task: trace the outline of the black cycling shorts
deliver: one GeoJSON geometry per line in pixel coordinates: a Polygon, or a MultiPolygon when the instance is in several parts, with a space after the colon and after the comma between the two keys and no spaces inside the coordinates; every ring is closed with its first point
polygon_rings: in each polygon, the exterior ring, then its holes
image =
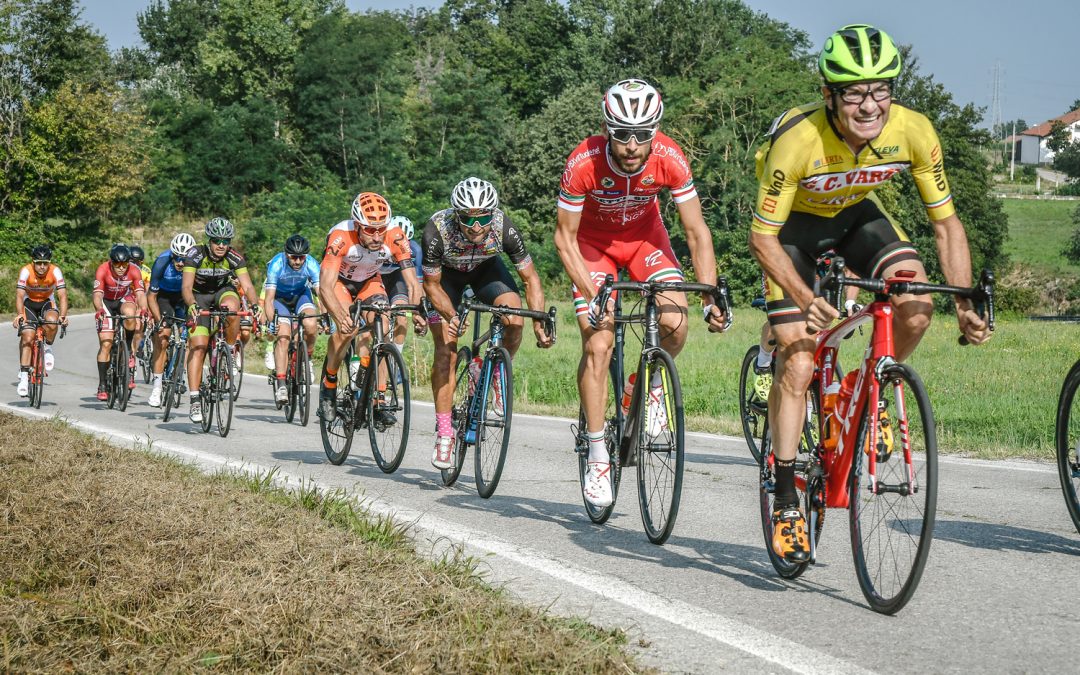
{"type": "MultiPolygon", "coordinates": [[[[478,300],[485,304],[493,304],[499,296],[510,292],[519,293],[519,288],[500,258],[495,256],[482,263],[472,271],[466,272],[446,268],[442,268],[441,286],[448,296],[452,305],[456,308],[460,302],[466,286],[470,286],[478,300]]],[[[441,322],[441,316],[432,310],[428,317],[429,322],[436,323],[441,322]]]]}

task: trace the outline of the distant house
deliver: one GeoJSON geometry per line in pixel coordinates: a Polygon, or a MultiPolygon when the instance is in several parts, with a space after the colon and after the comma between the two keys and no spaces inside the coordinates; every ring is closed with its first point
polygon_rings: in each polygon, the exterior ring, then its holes
{"type": "Polygon", "coordinates": [[[1054,122],[1061,122],[1068,129],[1070,136],[1070,141],[1080,140],[1080,109],[1076,109],[1062,116],[1052,119],[1030,128],[1018,134],[1019,142],[1016,148],[1016,161],[1021,164],[1045,164],[1052,160],[1054,153],[1046,145],[1049,136],[1054,122]]]}

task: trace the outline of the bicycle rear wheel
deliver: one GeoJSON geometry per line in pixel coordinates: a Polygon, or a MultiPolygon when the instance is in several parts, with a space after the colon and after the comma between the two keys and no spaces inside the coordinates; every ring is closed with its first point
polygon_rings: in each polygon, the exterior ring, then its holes
{"type": "Polygon", "coordinates": [[[231,395],[234,402],[238,398],[244,375],[244,343],[238,339],[230,350],[232,355],[231,358],[231,363],[235,365],[236,371],[235,377],[230,370],[229,378],[232,384],[232,391],[231,395]]]}
{"type": "Polygon", "coordinates": [[[301,426],[308,426],[310,410],[310,393],[311,383],[310,370],[311,366],[306,345],[302,342],[296,354],[296,363],[294,383],[294,390],[295,406],[299,412],[301,426]]]}
{"type": "Polygon", "coordinates": [[[680,503],[684,464],[684,410],[680,383],[673,359],[663,350],[658,349],[651,352],[648,358],[645,382],[639,395],[645,397],[639,408],[637,428],[638,440],[637,446],[638,459],[637,468],[638,494],[643,524],[649,540],[655,544],[663,544],[670,536],[676,520],[680,503]]]}
{"type": "Polygon", "coordinates": [[[213,386],[212,397],[216,399],[214,406],[219,435],[223,438],[227,436],[231,428],[233,405],[236,398],[233,377],[233,349],[228,345],[218,348],[218,357],[212,382],[213,386]]]}
{"type": "Polygon", "coordinates": [[[617,500],[622,468],[618,460],[617,444],[618,432],[616,428],[616,419],[614,411],[615,399],[611,399],[608,407],[607,424],[605,428],[605,442],[611,467],[609,471],[611,478],[612,503],[605,507],[598,507],[591,504],[584,497],[584,482],[587,471],[588,453],[587,424],[583,408],[579,408],[578,434],[576,440],[576,451],[578,455],[579,482],[582,487],[582,496],[586,512],[592,522],[596,524],[604,524],[612,514],[617,500]]]}
{"type": "Polygon", "coordinates": [[[170,350],[167,363],[168,375],[163,384],[162,400],[164,407],[163,422],[168,422],[172,408],[179,405],[181,401],[181,389],[185,371],[184,365],[186,348],[182,342],[170,350]]]}
{"type": "Polygon", "coordinates": [[[513,393],[512,368],[509,353],[504,347],[489,349],[485,357],[484,369],[490,367],[490,376],[481,395],[483,403],[480,418],[477,422],[477,434],[474,453],[474,468],[477,491],[482,498],[490,498],[498,485],[505,463],[511,429],[513,393]]]}
{"type": "Polygon", "coordinates": [[[144,384],[150,384],[152,375],[152,365],[153,349],[151,337],[145,332],[138,352],[138,360],[140,364],[144,384]]]}
{"type": "Polygon", "coordinates": [[[404,361],[400,353],[387,342],[376,346],[373,352],[368,377],[370,392],[366,411],[370,444],[376,463],[384,473],[392,473],[398,468],[403,459],[409,433],[411,414],[409,380],[404,361]]]}
{"type": "MultiPolygon", "coordinates": [[[[288,398],[284,404],[278,404],[279,408],[284,407],[286,422],[292,423],[298,410],[296,395],[297,371],[297,361],[298,353],[294,350],[292,345],[290,345],[287,364],[285,372],[285,385],[288,392],[288,398]]],[[[277,381],[271,375],[271,388],[276,398],[277,381]]]]}
{"type": "Polygon", "coordinates": [[[912,597],[925,567],[932,540],[936,509],[937,481],[937,450],[934,417],[926,390],[916,372],[905,364],[895,364],[883,370],[879,410],[870,412],[868,405],[862,416],[849,484],[850,524],[853,556],[860,586],[871,608],[878,612],[892,614],[900,610],[912,597]],[[877,426],[876,461],[876,476],[869,476],[866,448],[871,425],[877,426]]]}
{"type": "Polygon", "coordinates": [[[36,340],[32,350],[32,357],[31,370],[28,374],[28,380],[29,388],[28,395],[30,405],[34,408],[40,408],[42,398],[45,373],[44,364],[44,344],[41,340],[36,340]]]}
{"type": "MultiPolygon", "coordinates": [[[[772,517],[775,509],[775,457],[772,446],[771,435],[768,425],[767,410],[761,421],[761,430],[758,443],[762,451],[762,458],[759,462],[760,478],[759,498],[760,504],[760,516],[767,554],[774,568],[781,577],[788,579],[795,579],[803,573],[812,560],[799,563],[789,561],[775,552],[772,545],[774,530],[772,517]]],[[[807,489],[808,480],[807,475],[808,461],[807,457],[797,457],[795,483],[799,502],[804,511],[804,515],[809,513],[809,497],[807,489]]],[[[822,521],[819,517],[816,521],[817,534],[820,534],[822,521]]],[[[814,484],[820,489],[820,480],[814,484]]]]}
{"type": "MultiPolygon", "coordinates": [[[[354,437],[357,406],[354,387],[351,379],[345,379],[345,386],[339,386],[336,400],[334,417],[329,421],[319,414],[320,430],[324,451],[329,461],[335,465],[341,465],[348,457],[354,437]]],[[[351,347],[346,353],[342,362],[343,367],[341,372],[348,373],[349,361],[352,352],[351,347]]]]}
{"type": "Polygon", "coordinates": [[[760,349],[759,345],[755,344],[748,349],[742,361],[739,378],[739,410],[743,433],[749,449],[754,458],[760,466],[762,457],[760,444],[767,418],[767,401],[763,401],[755,394],[755,376],[754,369],[760,349]]]}
{"type": "Polygon", "coordinates": [[[462,347],[458,350],[455,371],[455,385],[452,412],[452,424],[454,429],[455,439],[454,449],[452,453],[452,466],[447,469],[440,469],[444,485],[449,486],[456,482],[464,465],[466,451],[464,431],[468,414],[469,398],[468,385],[468,373],[472,355],[470,347],[462,347]]]}
{"type": "Polygon", "coordinates": [[[1076,395],[1080,384],[1080,360],[1072,368],[1065,379],[1059,399],[1056,421],[1055,438],[1056,442],[1058,470],[1063,494],[1069,514],[1076,528],[1080,533],[1080,500],[1077,495],[1080,490],[1080,410],[1076,407],[1080,402],[1076,395]]]}

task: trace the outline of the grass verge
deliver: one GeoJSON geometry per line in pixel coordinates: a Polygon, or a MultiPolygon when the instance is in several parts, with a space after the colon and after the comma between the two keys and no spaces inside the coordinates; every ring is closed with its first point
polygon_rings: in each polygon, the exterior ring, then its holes
{"type": "Polygon", "coordinates": [[[401,526],[371,517],[340,494],[323,495],[309,485],[289,493],[275,486],[274,477],[207,476],[165,457],[122,450],[74,430],[60,421],[34,422],[0,412],[0,564],[0,670],[7,672],[184,672],[208,667],[220,672],[281,671],[377,672],[460,671],[628,672],[641,669],[619,650],[625,636],[516,605],[503,595],[484,586],[470,560],[452,557],[433,563],[416,557],[401,526]]]}

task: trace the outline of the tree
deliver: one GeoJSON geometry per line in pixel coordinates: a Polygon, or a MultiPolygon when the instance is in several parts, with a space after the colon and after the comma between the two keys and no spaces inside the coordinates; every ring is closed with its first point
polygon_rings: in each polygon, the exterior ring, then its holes
{"type": "Polygon", "coordinates": [[[1057,153],[1064,149],[1071,141],[1071,134],[1068,127],[1060,120],[1054,120],[1051,124],[1051,128],[1046,141],[1047,148],[1051,151],[1057,153]]]}
{"type": "Polygon", "coordinates": [[[218,0],[154,0],[144,11],[137,14],[137,22],[140,35],[156,65],[178,65],[193,72],[199,64],[198,46],[218,24],[218,0]]]}

